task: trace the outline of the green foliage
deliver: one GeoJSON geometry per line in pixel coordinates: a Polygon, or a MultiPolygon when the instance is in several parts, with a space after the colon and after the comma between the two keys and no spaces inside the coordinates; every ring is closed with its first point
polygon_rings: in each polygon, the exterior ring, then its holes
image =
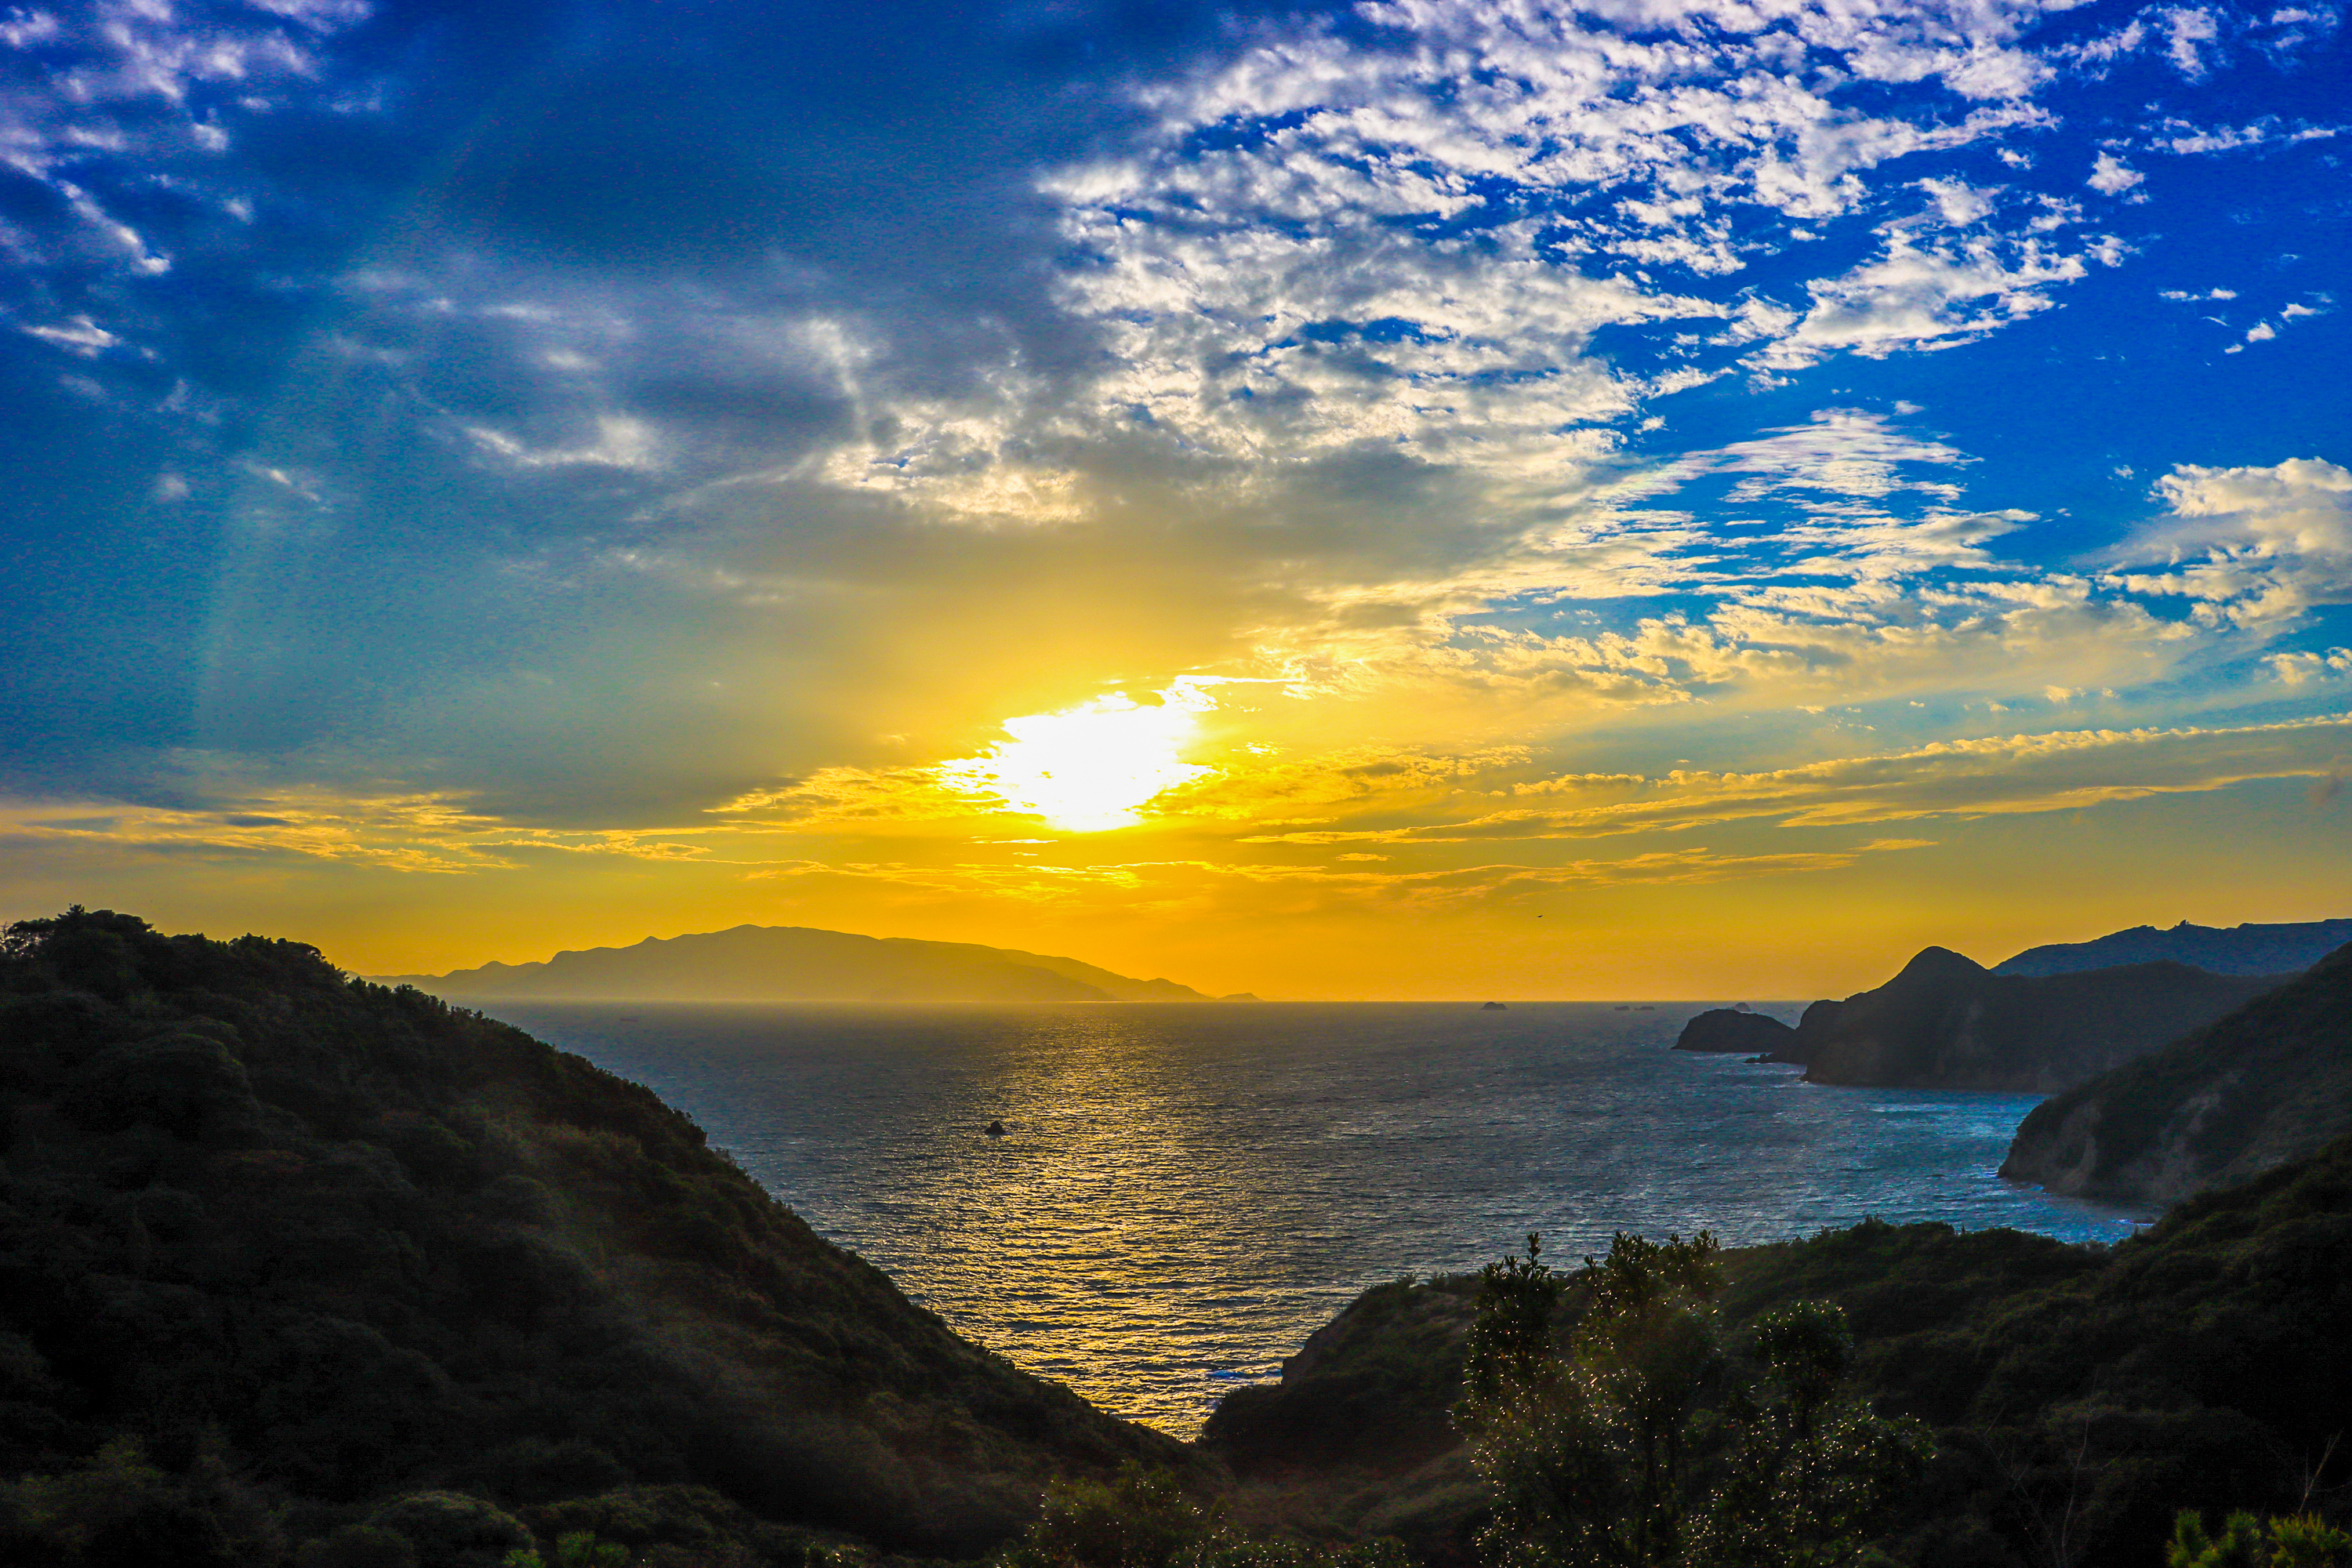
{"type": "Polygon", "coordinates": [[[1484,1270],[1479,1318],[1470,1332],[1465,1379],[1467,1394],[1454,1413],[1472,1444],[1473,1462],[1495,1491],[1494,1515],[1477,1537],[1483,1558],[1502,1564],[1639,1565],[1671,1563],[1679,1555],[1687,1512],[1687,1435],[1692,1414],[1722,1360],[1706,1305],[1717,1289],[1717,1245],[1711,1234],[1658,1243],[1620,1232],[1608,1253],[1566,1280],[1540,1260],[1540,1237],[1530,1236],[1526,1258],[1507,1258],[1484,1270]],[[1582,1306],[1574,1327],[1560,1343],[1553,1319],[1572,1283],[1582,1306]]]}
{"type": "Polygon", "coordinates": [[[2239,1510],[2227,1515],[2220,1536],[2208,1532],[2201,1512],[2183,1510],[2177,1517],[2174,1534],[2165,1550],[2165,1568],[2352,1568],[2352,1535],[2308,1514],[2273,1517],[2265,1523],[2250,1511],[2239,1510]]]}
{"type": "Polygon", "coordinates": [[[1410,1561],[1392,1540],[1343,1547],[1252,1537],[1229,1525],[1217,1507],[1203,1501],[1175,1474],[1129,1464],[1109,1480],[1065,1479],[1049,1486],[1038,1517],[1024,1534],[994,1560],[994,1568],[1409,1568],[1410,1561]]]}
{"type": "Polygon", "coordinates": [[[398,1498],[376,1509],[367,1522],[377,1528],[404,1537],[415,1550],[419,1568],[501,1568],[517,1552],[533,1552],[536,1543],[530,1531],[521,1522],[487,1500],[460,1493],[429,1490],[398,1498]]]}
{"type": "Polygon", "coordinates": [[[1873,1412],[1853,1384],[1853,1342],[1842,1310],[1809,1300],[1780,1309],[1756,1324],[1755,1351],[1766,1372],[1760,1390],[1738,1389],[1725,1405],[1730,1439],[1723,1477],[1700,1530],[1695,1558],[1727,1568],[1807,1568],[1855,1562],[1899,1500],[1918,1482],[1933,1446],[1926,1427],[1914,1420],[1887,1420],[1873,1412]]]}
{"type": "Polygon", "coordinates": [[[1928,1445],[1923,1429],[1878,1418],[1852,1389],[1853,1341],[1836,1308],[1808,1302],[1766,1318],[1754,1336],[1764,1373],[1757,1388],[1722,1388],[1730,1367],[1712,1306],[1721,1288],[1720,1251],[1712,1235],[1655,1242],[1621,1232],[1606,1255],[1565,1279],[1541,1262],[1537,1237],[1526,1254],[1486,1268],[1479,1317],[1468,1338],[1465,1401],[1455,1408],[1477,1468],[1493,1489],[1494,1514],[1477,1535],[1481,1557],[1507,1568],[1661,1568],[1667,1564],[1719,1564],[1723,1568],[1822,1568],[1855,1561],[1891,1502],[1918,1476],[1928,1445]],[[1579,1309],[1564,1339],[1554,1321],[1568,1301],[1579,1309]]]}
{"type": "Polygon", "coordinates": [[[183,1474],[172,1474],[152,1464],[136,1438],[118,1437],[105,1443],[86,1463],[59,1474],[25,1476],[0,1486],[0,1560],[57,1564],[137,1563],[143,1568],[235,1568],[256,1562],[275,1562],[284,1543],[270,1511],[212,1455],[198,1454],[183,1474]]]}
{"type": "MultiPolygon", "coordinates": [[[[79,909],[0,932],[0,1531],[41,1563],[75,1563],[103,1527],[226,1547],[266,1565],[237,1489],[293,1518],[306,1552],[391,1551],[341,1531],[386,1497],[445,1490],[512,1511],[698,1486],[727,1507],[689,1509],[630,1545],[648,1564],[800,1565],[809,1531],[864,1532],[894,1548],[979,1554],[1018,1531],[1037,1475],[1181,1449],[1106,1416],[961,1341],[869,1267],[820,1239],[655,1096],[503,1025],[419,993],[350,980],[301,943],[163,935],[129,915],[79,909]],[[130,1441],[152,1476],[96,1462],[112,1439],[130,1441]]],[[[586,1519],[564,1526],[626,1540],[586,1519]]]]}
{"type": "MultiPolygon", "coordinates": [[[[590,1531],[573,1531],[559,1537],[553,1568],[628,1568],[633,1555],[625,1545],[616,1542],[602,1542],[590,1531]]],[[[549,1568],[544,1557],[536,1550],[510,1552],[504,1561],[504,1568],[549,1568]]]]}
{"type": "Polygon", "coordinates": [[[295,1568],[417,1568],[418,1556],[415,1547],[404,1536],[372,1524],[351,1524],[305,1544],[295,1557],[295,1568]]]}
{"type": "Polygon", "coordinates": [[[1113,1480],[1071,1479],[1058,1480],[1047,1489],[1038,1520],[999,1560],[1002,1568],[1172,1568],[1216,1529],[1216,1518],[1170,1473],[1129,1465],[1113,1480]]]}

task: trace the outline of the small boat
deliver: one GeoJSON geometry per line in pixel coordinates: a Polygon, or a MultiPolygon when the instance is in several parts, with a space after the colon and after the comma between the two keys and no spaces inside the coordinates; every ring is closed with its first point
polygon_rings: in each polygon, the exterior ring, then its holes
{"type": "Polygon", "coordinates": [[[1002,1121],[992,1121],[985,1130],[985,1135],[991,1138],[1002,1138],[1007,1135],[1007,1131],[1002,1121]]]}

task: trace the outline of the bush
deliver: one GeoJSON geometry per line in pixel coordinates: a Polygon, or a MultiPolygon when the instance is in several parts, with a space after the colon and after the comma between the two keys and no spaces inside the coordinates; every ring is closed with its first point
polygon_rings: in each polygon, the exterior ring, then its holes
{"type": "Polygon", "coordinates": [[[306,1543],[295,1559],[295,1568],[417,1568],[418,1553],[407,1538],[394,1531],[370,1523],[343,1526],[327,1537],[306,1543]]]}
{"type": "Polygon", "coordinates": [[[142,1123],[157,1126],[182,1137],[194,1137],[209,1118],[258,1111],[243,1065],[218,1040],[189,1032],[105,1049],[75,1074],[58,1107],[71,1120],[89,1131],[120,1131],[142,1123]]]}
{"type": "Polygon", "coordinates": [[[455,1492],[430,1490],[396,1499],[375,1510],[368,1523],[404,1537],[415,1550],[418,1568],[502,1568],[511,1552],[533,1552],[537,1544],[530,1531],[519,1521],[485,1500],[455,1492]]]}

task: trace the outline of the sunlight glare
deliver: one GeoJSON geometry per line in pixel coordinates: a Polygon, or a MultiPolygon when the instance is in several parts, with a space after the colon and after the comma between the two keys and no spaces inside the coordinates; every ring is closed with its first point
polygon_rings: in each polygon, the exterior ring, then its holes
{"type": "Polygon", "coordinates": [[[1179,760],[1179,750],[1195,736],[1197,712],[1210,706],[1210,700],[1191,685],[1180,684],[1154,705],[1139,704],[1123,694],[1113,693],[1064,711],[1007,719],[1001,727],[1013,739],[997,743],[986,755],[945,765],[940,773],[951,784],[997,795],[1010,809],[1039,815],[1052,826],[1087,833],[1130,826],[1140,820],[1139,806],[1161,793],[1214,770],[1179,760]]]}

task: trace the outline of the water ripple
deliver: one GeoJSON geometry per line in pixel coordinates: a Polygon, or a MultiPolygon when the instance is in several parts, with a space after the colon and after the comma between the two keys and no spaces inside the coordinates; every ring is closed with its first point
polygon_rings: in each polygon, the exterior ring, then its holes
{"type": "Polygon", "coordinates": [[[1666,1049],[1693,1004],[1622,1013],[1606,1005],[1522,1004],[1503,1014],[1436,1005],[1071,1005],[1021,1007],[658,1006],[516,1005],[499,1016],[661,1092],[822,1233],[865,1256],[965,1334],[1112,1410],[1186,1436],[1235,1383],[1264,1378],[1363,1287],[1403,1274],[1471,1270],[1540,1230],[1561,1257],[1602,1247],[1612,1231],[1715,1231],[1732,1246],[1790,1237],[1868,1217],[2016,1226],[2074,1239],[2115,1239],[2132,1218],[2000,1182],[1993,1171],[2033,1096],[1808,1087],[1789,1068],[1666,1049]]]}

